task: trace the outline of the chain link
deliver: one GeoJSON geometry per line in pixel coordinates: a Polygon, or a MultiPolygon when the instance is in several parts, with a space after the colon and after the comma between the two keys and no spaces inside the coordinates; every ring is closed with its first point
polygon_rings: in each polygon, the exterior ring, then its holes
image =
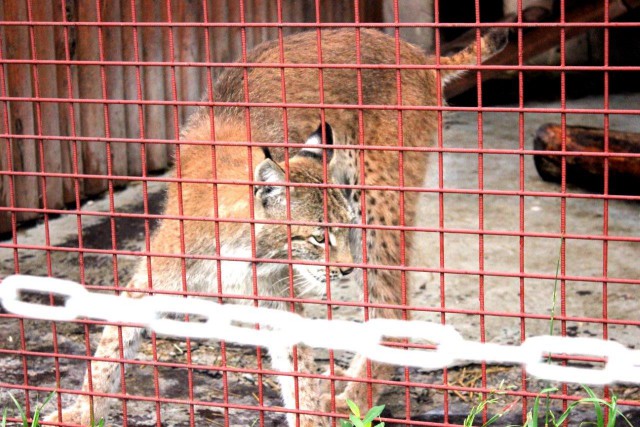
{"type": "Polygon", "coordinates": [[[617,382],[640,383],[640,351],[630,349],[618,343],[594,338],[547,336],[529,337],[519,346],[467,341],[453,326],[421,321],[405,321],[390,319],[376,319],[363,323],[340,320],[308,319],[291,312],[247,305],[224,305],[202,299],[168,296],[150,296],[135,298],[88,292],[82,285],[67,280],[21,275],[14,275],[4,279],[0,285],[0,301],[7,311],[30,318],[59,321],[68,321],[80,318],[98,319],[113,322],[139,324],[163,335],[185,338],[223,340],[240,344],[260,346],[268,348],[286,348],[300,343],[312,347],[348,351],[360,354],[372,360],[389,364],[435,369],[445,368],[456,361],[480,362],[524,365],[528,373],[542,379],[564,382],[599,385],[617,382]],[[568,356],[604,358],[604,368],[564,366],[549,362],[549,356],[562,354],[568,356]],[[411,339],[425,341],[436,346],[435,350],[394,348],[382,344],[383,338],[389,340],[411,339]],[[24,301],[20,293],[50,294],[62,298],[63,302],[56,306],[24,301]],[[177,319],[174,315],[189,316],[191,321],[177,319]]]}

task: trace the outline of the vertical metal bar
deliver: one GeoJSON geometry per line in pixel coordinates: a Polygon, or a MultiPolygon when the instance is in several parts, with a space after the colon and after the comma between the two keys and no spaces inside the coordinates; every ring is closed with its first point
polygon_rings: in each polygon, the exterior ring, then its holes
{"type": "MultiPolygon", "coordinates": [[[[23,318],[18,318],[18,324],[20,339],[20,348],[23,353],[21,361],[25,403],[24,409],[29,414],[31,406],[28,387],[29,383],[27,358],[25,354],[26,348],[24,322],[23,318]]],[[[11,86],[12,80],[19,79],[18,69],[7,66],[7,74],[5,78],[5,68],[0,65],[0,91],[4,99],[12,94],[12,90],[18,89],[11,86]],[[10,86],[7,91],[7,82],[10,86]]],[[[13,209],[11,213],[11,226],[13,250],[13,269],[15,274],[20,274],[20,263],[19,258],[17,224],[19,217],[13,209]]],[[[27,42],[26,33],[15,26],[10,30],[6,26],[4,34],[6,38],[6,49],[19,49],[14,43],[19,43],[21,47],[27,42]]],[[[16,22],[25,16],[24,3],[19,5],[14,3],[13,5],[4,4],[4,18],[16,22]]],[[[7,101],[3,101],[3,119],[4,127],[10,135],[15,133],[14,127],[16,118],[12,117],[13,122],[10,126],[10,108],[13,115],[14,102],[7,105],[7,101]]],[[[10,176],[9,181],[9,202],[12,209],[16,208],[18,202],[16,192],[21,188],[17,185],[18,181],[16,176],[10,176]]],[[[5,142],[5,149],[8,171],[15,171],[13,139],[7,138],[5,142]]],[[[6,56],[12,58],[0,49],[0,61],[6,56]]],[[[12,51],[12,56],[18,55],[16,51],[12,51]]]]}
{"type": "MultiPolygon", "coordinates": [[[[245,126],[246,138],[248,142],[247,151],[248,179],[253,182],[253,172],[254,168],[252,154],[252,140],[250,108],[248,106],[245,110],[245,126]]],[[[253,185],[250,185],[248,189],[249,200],[250,226],[251,254],[252,259],[256,259],[256,242],[255,223],[252,222],[255,218],[253,185]]],[[[264,411],[262,408],[264,403],[263,380],[262,374],[258,372],[258,401],[260,406],[259,415],[260,426],[264,426],[264,411]]],[[[250,103],[249,72],[247,67],[243,67],[243,85],[244,103],[250,103]]],[[[241,46],[242,57],[241,62],[247,64],[247,28],[241,25],[241,46]]],[[[254,296],[258,297],[257,268],[256,263],[252,263],[252,292],[254,296]]],[[[241,24],[245,24],[245,5],[244,0],[240,0],[239,5],[239,16],[241,24]]],[[[259,372],[262,370],[262,351],[260,347],[256,348],[257,367],[259,372]]],[[[259,300],[254,298],[254,306],[258,306],[259,300]]]]}
{"type": "MultiPolygon", "coordinates": [[[[170,68],[170,80],[171,98],[173,102],[177,102],[177,82],[175,64],[175,28],[171,27],[168,32],[168,49],[170,68]]],[[[187,371],[188,378],[189,414],[190,425],[195,427],[195,409],[193,403],[194,398],[193,371],[190,367],[187,371]]],[[[174,104],[171,109],[173,124],[174,135],[172,135],[174,140],[179,140],[179,113],[177,104],[174,104]]],[[[175,175],[178,180],[182,179],[182,168],[180,144],[175,144],[175,175]]],[[[184,214],[184,203],[182,181],[177,182],[177,194],[178,214],[182,217],[184,214]]],[[[179,224],[180,248],[180,255],[186,254],[187,250],[185,240],[185,235],[184,220],[180,219],[179,224]]],[[[182,289],[185,293],[189,291],[187,283],[186,264],[186,260],[182,255],[180,259],[181,265],[181,269],[182,289]]],[[[166,6],[167,22],[173,22],[172,9],[172,0],[166,0],[166,6]]],[[[188,365],[192,365],[191,348],[191,340],[186,338],[186,356],[188,365]]],[[[186,320],[190,320],[187,315],[186,320]]]]}
{"type": "MultiPolygon", "coordinates": [[[[444,221],[445,210],[444,206],[444,165],[443,152],[444,144],[443,129],[444,125],[443,116],[443,93],[441,72],[440,68],[435,68],[436,80],[437,123],[438,189],[438,220],[439,236],[439,269],[440,315],[440,322],[446,325],[446,277],[444,272],[445,264],[445,254],[444,250],[445,244],[444,221]]],[[[435,59],[436,67],[440,66],[441,46],[441,33],[439,25],[440,21],[440,5],[439,0],[434,0],[434,20],[435,26],[434,30],[435,53],[435,59]]],[[[443,423],[449,423],[449,389],[443,390],[443,423]]],[[[444,368],[442,380],[444,384],[449,384],[448,369],[444,368]]]]}
{"type": "MultiPolygon", "coordinates": [[[[220,224],[217,220],[219,216],[218,184],[212,184],[212,192],[214,219],[215,253],[218,258],[216,261],[216,280],[218,294],[222,295],[223,291],[222,276],[221,272],[222,264],[220,259],[221,253],[220,224]]],[[[229,427],[230,423],[230,415],[228,406],[229,400],[228,373],[226,369],[227,365],[227,354],[226,343],[220,340],[220,363],[222,368],[223,400],[224,426],[229,427]]],[[[211,177],[215,182],[218,178],[216,143],[215,109],[211,105],[208,109],[210,119],[211,151],[211,159],[212,175],[211,177]]],[[[211,62],[212,58],[212,49],[214,56],[217,52],[217,45],[214,38],[214,46],[210,46],[210,39],[211,35],[208,27],[205,27],[204,39],[205,45],[205,58],[206,62],[211,62]]],[[[209,102],[213,103],[215,99],[214,88],[214,83],[212,75],[214,70],[207,68],[206,73],[206,81],[207,95],[209,102]]],[[[207,0],[203,0],[203,18],[205,23],[209,21],[209,5],[207,0]]],[[[214,14],[216,11],[216,2],[211,4],[214,14]]],[[[217,302],[222,303],[224,298],[220,297],[217,302]]],[[[215,30],[211,33],[215,34],[215,30]]]]}
{"type": "MultiPolygon", "coordinates": [[[[55,57],[55,51],[52,28],[42,27],[36,28],[29,26],[29,34],[31,49],[31,59],[35,62],[44,59],[50,59],[55,57]]],[[[58,104],[35,102],[36,122],[38,136],[59,134],[59,123],[58,104]]],[[[57,80],[55,65],[44,67],[35,64],[32,68],[33,74],[34,97],[56,97],[58,88],[50,83],[57,80]]],[[[60,141],[37,139],[40,172],[61,172],[60,141]]],[[[41,180],[42,205],[45,209],[63,207],[63,196],[62,181],[58,179],[52,179],[42,175],[41,180]]],[[[53,14],[52,5],[48,2],[38,2],[34,10],[32,0],[27,0],[27,13],[29,22],[51,19],[53,14]]],[[[49,220],[49,215],[44,213],[44,234],[46,247],[51,247],[49,220]]],[[[47,276],[54,276],[50,249],[45,251],[47,276]]],[[[58,353],[57,327],[55,322],[51,322],[54,355],[58,353]]],[[[59,378],[60,367],[58,358],[54,356],[54,370],[59,378]]],[[[54,305],[54,296],[49,294],[49,304],[54,305]]]]}
{"type": "MultiPolygon", "coordinates": [[[[399,223],[400,227],[406,227],[405,208],[405,192],[401,190],[405,185],[404,180],[404,151],[398,151],[398,185],[401,189],[399,193],[399,223]]],[[[397,115],[397,146],[401,148],[404,146],[403,115],[402,110],[398,108],[397,115]]],[[[403,306],[408,306],[407,287],[407,274],[405,270],[401,270],[400,274],[401,302],[403,306]]],[[[398,107],[403,106],[402,85],[402,76],[399,67],[395,72],[396,83],[396,103],[398,107]]],[[[395,61],[396,65],[401,65],[400,36],[400,30],[397,25],[394,29],[395,49],[395,61]]],[[[406,266],[406,234],[404,230],[400,230],[400,266],[406,266]]],[[[410,387],[405,386],[405,420],[410,420],[411,410],[410,387]]],[[[399,24],[400,18],[398,0],[393,0],[393,15],[394,23],[399,24]]],[[[405,382],[410,383],[409,367],[404,367],[404,376],[405,382]]],[[[407,310],[402,310],[402,319],[407,321],[409,316],[407,310]]],[[[381,3],[377,6],[381,7],[381,3]]]]}
{"type": "MultiPolygon", "coordinates": [[[[519,239],[519,269],[521,276],[519,280],[520,292],[520,304],[519,308],[521,316],[520,321],[520,341],[523,342],[526,338],[526,321],[523,316],[526,309],[525,300],[526,302],[526,282],[524,277],[525,269],[525,197],[520,195],[519,202],[519,230],[522,235],[519,239]]],[[[518,115],[518,128],[519,150],[525,150],[525,116],[521,111],[518,115]]],[[[517,31],[518,67],[522,67],[524,62],[523,55],[523,31],[522,27],[518,27],[517,31]]],[[[522,69],[518,69],[518,101],[520,109],[524,107],[524,77],[522,69]]],[[[525,156],[521,154],[519,157],[519,188],[521,192],[525,192],[525,156]]],[[[520,24],[523,22],[522,14],[523,8],[522,0],[517,0],[517,23],[520,24]]],[[[527,391],[527,377],[526,370],[522,367],[521,374],[521,386],[523,391],[527,391]]],[[[522,418],[523,424],[526,420],[528,407],[526,398],[522,400],[522,418]]]]}
{"type": "MultiPolygon", "coordinates": [[[[141,144],[139,144],[142,180],[142,196],[144,218],[145,253],[151,253],[151,240],[150,223],[148,218],[149,210],[148,183],[146,179],[148,170],[147,167],[147,144],[143,142],[146,138],[145,125],[145,112],[142,104],[138,104],[138,128],[140,132],[140,136],[141,144]]],[[[133,48],[133,54],[134,60],[137,64],[141,60],[139,33],[139,29],[135,24],[132,28],[133,48]]],[[[135,66],[136,99],[141,101],[144,97],[142,84],[143,72],[140,65],[135,66]]],[[[153,290],[153,277],[151,256],[146,255],[146,265],[148,290],[153,290]]],[[[156,399],[159,399],[160,394],[158,366],[154,365],[153,372],[154,392],[156,399]]],[[[130,0],[128,11],[131,17],[131,22],[136,23],[138,20],[138,12],[136,0],[130,0]]],[[[151,339],[154,363],[158,360],[157,356],[156,335],[152,334],[151,339]]],[[[122,393],[126,395],[126,383],[124,375],[124,365],[122,365],[120,370],[121,374],[121,385],[122,393]]],[[[123,356],[123,341],[121,328],[118,328],[119,346],[121,359],[123,356]]],[[[158,427],[160,427],[161,420],[160,413],[160,405],[156,402],[156,420],[158,427]]],[[[123,401],[123,420],[127,418],[127,408],[123,401]]]]}
{"type": "MultiPolygon", "coordinates": [[[[483,344],[486,340],[485,319],[485,311],[484,260],[484,197],[482,193],[484,189],[484,155],[479,151],[478,156],[478,228],[479,232],[478,237],[478,269],[480,273],[478,277],[479,307],[480,312],[479,316],[480,340],[483,344]]],[[[477,118],[477,132],[478,150],[484,149],[483,128],[483,114],[481,110],[483,104],[482,97],[482,70],[480,69],[476,72],[477,80],[477,105],[478,109],[477,118]]],[[[481,32],[479,27],[475,27],[475,37],[477,55],[476,60],[477,65],[482,65],[481,40],[481,32]]],[[[481,363],[481,380],[482,388],[486,390],[486,363],[481,363]]],[[[480,24],[480,0],[475,0],[475,25],[480,24]]],[[[485,405],[482,411],[483,424],[487,422],[487,409],[485,405]]],[[[483,392],[482,397],[483,401],[487,399],[487,394],[483,392]]]]}
{"type": "MultiPolygon", "coordinates": [[[[364,111],[361,107],[363,106],[364,102],[362,75],[362,68],[358,67],[356,70],[357,92],[358,135],[357,137],[358,145],[365,145],[364,128],[364,111]]],[[[354,0],[353,5],[355,29],[355,33],[356,65],[361,65],[362,58],[360,17],[361,15],[360,4],[360,0],[354,0]]],[[[367,403],[370,408],[373,404],[372,400],[373,396],[371,381],[372,377],[372,367],[370,361],[367,361],[366,365],[367,380],[367,403]]],[[[365,149],[359,150],[359,160],[360,164],[359,179],[360,184],[366,187],[365,168],[365,149]]],[[[370,293],[367,269],[363,269],[363,303],[367,305],[370,301],[370,293]]],[[[361,201],[361,224],[367,224],[366,192],[366,188],[361,191],[360,203],[361,201]]],[[[366,230],[362,230],[362,258],[364,265],[369,263],[368,257],[366,230]]],[[[364,316],[365,321],[369,320],[370,315],[368,306],[363,306],[364,316]]]]}
{"type": "MultiPolygon", "coordinates": [[[[602,319],[608,320],[608,284],[607,280],[609,271],[608,266],[608,240],[603,239],[602,244],[602,275],[605,280],[602,284],[602,319]]],[[[609,72],[606,70],[609,65],[609,54],[610,33],[608,26],[603,29],[604,35],[604,65],[604,92],[603,107],[605,111],[610,108],[609,89],[609,72]]],[[[609,235],[609,199],[606,197],[603,200],[603,218],[602,233],[605,238],[609,235]]],[[[604,181],[603,186],[603,194],[606,196],[609,194],[609,176],[610,168],[609,158],[605,156],[603,160],[603,177],[604,181]]],[[[603,118],[604,122],[604,153],[608,153],[610,140],[609,134],[610,118],[609,114],[605,113],[603,118]]],[[[604,6],[603,21],[606,25],[610,23],[610,0],[604,0],[604,6]]],[[[602,337],[605,341],[609,339],[609,331],[607,322],[602,322],[602,337]]],[[[610,387],[604,386],[604,399],[610,399],[610,387]]],[[[605,413],[606,423],[611,415],[609,409],[606,405],[604,409],[605,413]]]]}
{"type": "MultiPolygon", "coordinates": [[[[563,318],[561,321],[561,336],[566,336],[566,321],[564,318],[566,315],[566,281],[564,278],[566,275],[566,241],[564,236],[566,235],[566,214],[567,210],[566,185],[566,175],[567,171],[566,156],[562,156],[561,171],[561,192],[563,196],[561,199],[561,211],[560,232],[562,236],[561,244],[560,265],[560,273],[563,278],[560,282],[561,286],[560,291],[560,298],[561,314],[563,318]]],[[[566,27],[560,27],[560,65],[561,69],[560,73],[561,81],[561,127],[562,151],[566,152],[566,127],[567,113],[563,110],[566,110],[566,73],[564,69],[566,65],[566,27]]],[[[565,0],[560,0],[560,23],[566,23],[565,18],[566,8],[565,0]]],[[[566,396],[568,392],[567,384],[563,384],[561,388],[562,395],[566,396]]],[[[562,407],[563,411],[567,409],[567,400],[562,398],[562,407]]],[[[568,425],[569,416],[564,425],[568,425]]],[[[562,365],[566,364],[565,360],[562,365]]]]}

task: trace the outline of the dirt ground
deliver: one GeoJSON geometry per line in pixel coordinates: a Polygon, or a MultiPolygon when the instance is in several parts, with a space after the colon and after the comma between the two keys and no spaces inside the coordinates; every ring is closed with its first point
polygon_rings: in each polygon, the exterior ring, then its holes
{"type": "MultiPolygon", "coordinates": [[[[477,233],[448,233],[444,235],[444,266],[460,274],[419,273],[412,276],[412,304],[418,308],[413,318],[440,322],[437,308],[478,310],[482,302],[486,311],[515,314],[483,316],[448,313],[445,319],[468,339],[505,343],[520,343],[523,328],[527,337],[549,333],[549,319],[519,319],[521,287],[525,312],[534,315],[550,315],[553,305],[554,279],[561,243],[558,237],[528,237],[524,239],[524,272],[546,276],[550,279],[522,279],[502,275],[520,273],[520,237],[485,235],[481,241],[477,233]],[[485,275],[479,280],[481,247],[485,275]],[[480,301],[480,285],[484,286],[484,298],[480,301]]],[[[219,404],[227,399],[235,408],[258,405],[261,398],[265,407],[281,406],[275,378],[219,369],[223,354],[216,342],[192,342],[189,349],[184,341],[157,339],[157,359],[162,362],[185,363],[190,356],[193,369],[128,365],[126,372],[127,394],[148,397],[147,401],[127,401],[128,425],[155,426],[158,407],[163,426],[187,426],[193,416],[196,425],[224,425],[225,413],[219,404]],[[188,383],[193,382],[193,398],[201,403],[192,407],[179,401],[189,398],[188,383]],[[156,405],[154,398],[157,394],[172,401],[156,405]],[[228,391],[223,388],[223,375],[227,377],[228,391]]],[[[59,373],[62,388],[79,389],[85,363],[82,359],[50,358],[10,352],[21,349],[21,329],[24,333],[24,349],[33,352],[52,352],[54,339],[51,321],[18,321],[0,316],[0,408],[12,406],[8,392],[25,401],[20,385],[52,387],[59,373]]],[[[380,400],[395,418],[437,422],[461,423],[479,396],[463,389],[482,386],[482,369],[476,365],[458,365],[447,372],[397,369],[396,380],[409,379],[416,387],[389,387],[380,400]],[[439,388],[445,381],[464,390],[444,394],[439,388]],[[407,394],[411,405],[405,406],[407,394]]],[[[640,287],[615,281],[640,278],[640,243],[613,240],[608,243],[606,273],[611,280],[604,291],[602,281],[566,281],[563,295],[556,300],[556,315],[564,308],[567,316],[601,318],[605,309],[609,319],[640,321],[640,287]]],[[[48,263],[54,276],[79,281],[82,264],[86,283],[113,286],[115,274],[121,283],[127,282],[137,257],[85,254],[82,258],[74,251],[18,250],[0,247],[0,277],[14,273],[16,256],[21,273],[46,276],[48,263]]],[[[479,230],[479,211],[482,207],[484,230],[517,232],[520,227],[520,197],[509,195],[485,195],[481,207],[478,195],[460,193],[444,195],[444,226],[451,229],[479,230]]],[[[566,239],[566,274],[586,278],[603,277],[603,244],[601,240],[566,239]]],[[[569,199],[566,203],[566,228],[569,235],[603,235],[603,201],[589,198],[569,199]]],[[[560,232],[561,204],[560,197],[526,197],[523,208],[525,231],[543,234],[560,232]]],[[[483,160],[483,188],[512,191],[520,189],[519,155],[484,155],[483,160]]],[[[518,147],[518,113],[484,113],[482,123],[484,148],[513,149],[518,147]]],[[[477,190],[478,186],[478,154],[443,154],[445,188],[477,190]]],[[[77,322],[55,324],[59,353],[85,355],[87,339],[95,349],[101,327],[77,322]]],[[[566,322],[568,336],[602,337],[606,330],[609,338],[632,348],[638,348],[640,332],[637,326],[581,322],[566,322]]],[[[446,113],[444,147],[476,148],[478,144],[477,113],[446,113]]],[[[610,201],[608,205],[608,233],[613,236],[640,236],[640,207],[637,202],[610,201]]],[[[111,224],[106,217],[83,215],[81,221],[84,248],[112,249],[111,224]]],[[[72,215],[51,219],[49,229],[50,245],[62,248],[78,248],[78,219],[72,215]]],[[[144,239],[144,221],[115,219],[117,249],[141,250],[144,239]]],[[[487,386],[513,390],[524,389],[520,367],[489,366],[484,375],[487,386]]],[[[435,269],[441,264],[439,233],[420,233],[415,265],[435,269]]],[[[228,410],[229,425],[250,426],[263,415],[265,425],[281,425],[284,417],[276,413],[232,408],[228,410]]],[[[142,187],[138,184],[117,193],[114,208],[120,212],[142,212],[142,187]]],[[[258,366],[255,348],[228,345],[225,354],[227,366],[250,368],[258,366]]],[[[560,186],[540,180],[530,156],[525,157],[524,186],[527,191],[557,193],[560,186]]],[[[437,229],[439,220],[438,194],[425,192],[418,225],[437,229]]],[[[560,123],[560,114],[526,113],[524,129],[525,147],[531,148],[535,129],[547,122],[560,123]]],[[[489,413],[514,402],[513,408],[497,425],[522,424],[523,402],[512,396],[501,395],[489,413]]],[[[40,224],[19,230],[19,244],[44,245],[46,228],[40,224]]],[[[634,116],[611,115],[611,129],[640,132],[640,121],[634,116]]],[[[639,385],[615,385],[610,391],[627,401],[640,399],[639,385]]],[[[568,124],[602,126],[604,116],[589,114],[567,116],[568,124]]],[[[622,109],[639,104],[640,94],[611,96],[611,107],[622,109]]],[[[149,188],[151,210],[159,213],[164,186],[152,183],[149,188]]],[[[570,101],[568,107],[602,108],[602,98],[594,97],[570,101]]],[[[356,284],[337,288],[334,293],[344,300],[359,300],[356,284]]],[[[337,306],[333,313],[336,318],[363,319],[360,310],[337,306]]],[[[437,189],[438,163],[435,155],[424,187],[437,189]]],[[[84,211],[109,211],[109,200],[103,199],[85,203],[84,211]]],[[[122,405],[115,405],[107,424],[122,425],[122,405]]],[[[640,425],[640,408],[621,407],[635,425],[640,425]]],[[[550,384],[528,378],[526,391],[537,392],[550,384]]],[[[148,340],[138,358],[153,361],[152,346],[148,340]]],[[[592,416],[593,412],[578,412],[569,424],[576,425],[592,416]]],[[[29,392],[30,403],[43,400],[45,393],[29,392]]],[[[349,355],[337,354],[337,363],[346,367],[349,355]]],[[[318,363],[327,365],[327,352],[318,352],[318,363]]],[[[540,103],[526,107],[559,107],[559,103],[540,103]]],[[[569,185],[568,192],[582,194],[583,190],[569,185]]],[[[561,322],[555,321],[555,333],[560,334],[561,322]]],[[[74,396],[62,394],[63,404],[74,396]]],[[[268,368],[268,356],[259,361],[268,368]]],[[[579,387],[570,386],[568,392],[578,391],[579,387]]],[[[321,309],[311,313],[323,317],[321,309]]]]}

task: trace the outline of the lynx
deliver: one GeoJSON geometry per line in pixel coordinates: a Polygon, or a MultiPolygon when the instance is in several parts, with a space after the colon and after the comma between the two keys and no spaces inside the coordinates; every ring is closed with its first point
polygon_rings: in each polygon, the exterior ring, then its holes
{"type": "MultiPolygon", "coordinates": [[[[262,43],[247,55],[247,63],[305,64],[309,66],[292,68],[269,67],[227,68],[219,74],[214,89],[215,102],[260,103],[247,114],[245,107],[227,106],[201,109],[190,118],[181,135],[182,141],[214,141],[215,176],[210,145],[183,145],[180,150],[181,169],[174,174],[183,178],[203,180],[245,180],[251,172],[256,182],[254,210],[255,219],[290,219],[303,222],[325,223],[325,196],[329,223],[342,224],[353,222],[374,225],[363,232],[356,228],[291,226],[291,245],[289,249],[286,225],[255,224],[256,259],[291,259],[324,261],[328,249],[331,263],[348,267],[330,267],[329,282],[348,279],[369,292],[370,316],[401,319],[409,304],[400,271],[381,268],[353,269],[349,265],[401,266],[410,263],[412,236],[398,231],[398,226],[411,225],[416,213],[417,193],[393,188],[421,186],[426,173],[427,153],[419,150],[398,151],[397,147],[424,147],[430,145],[438,123],[436,111],[419,107],[438,105],[438,73],[442,86],[462,72],[451,67],[437,71],[433,67],[396,69],[392,65],[432,65],[435,61],[413,45],[400,41],[396,51],[396,40],[376,30],[323,30],[319,45],[315,31],[286,36],[282,53],[277,42],[262,43]],[[289,148],[288,177],[284,167],[285,148],[273,148],[273,159],[262,150],[239,145],[220,145],[216,141],[245,141],[249,140],[282,144],[308,142],[299,152],[289,148]],[[281,183],[323,183],[323,161],[328,162],[330,182],[342,185],[343,190],[329,189],[324,197],[321,187],[291,187],[288,195],[281,183]],[[353,68],[315,66],[321,57],[323,64],[354,64],[353,68]],[[320,115],[328,125],[318,127],[320,115]],[[379,68],[365,67],[371,64],[385,64],[379,68]],[[284,102],[297,106],[283,108],[284,102]],[[330,149],[329,144],[343,146],[330,149]]],[[[185,220],[183,224],[165,218],[152,238],[153,253],[187,254],[183,268],[181,258],[152,257],[150,283],[145,260],[127,286],[133,289],[182,289],[184,268],[187,290],[198,292],[218,292],[218,276],[224,293],[253,295],[253,273],[250,261],[220,261],[219,271],[215,261],[188,258],[189,254],[216,254],[216,232],[214,221],[185,220]]],[[[195,183],[169,184],[165,211],[167,215],[238,220],[251,218],[249,185],[217,184],[215,204],[213,183],[195,183]]],[[[380,384],[364,381],[350,382],[333,397],[314,379],[301,376],[297,408],[292,376],[280,378],[283,402],[288,409],[347,413],[347,397],[363,407],[380,393],[380,384]]],[[[294,264],[292,279],[287,264],[264,263],[256,264],[258,295],[290,296],[289,283],[294,283],[293,297],[321,297],[326,285],[326,268],[294,264]]],[[[219,224],[220,256],[252,259],[250,224],[225,220],[219,224]]],[[[92,362],[92,389],[109,393],[117,389],[120,376],[118,363],[92,362]]],[[[388,380],[393,371],[388,365],[371,364],[356,355],[344,376],[388,380]]],[[[88,424],[91,417],[89,399],[81,395],[72,406],[63,410],[61,419],[54,413],[47,420],[88,424]]],[[[95,355],[99,358],[119,357],[118,328],[106,326],[95,355]]],[[[506,43],[506,32],[490,32],[481,39],[479,55],[485,58],[501,50],[506,43]]],[[[450,57],[439,58],[442,65],[476,64],[478,54],[475,44],[450,57]]],[[[328,418],[290,412],[287,416],[289,426],[330,426],[328,418]]],[[[141,338],[140,329],[122,328],[123,352],[126,359],[134,356],[141,338]]],[[[294,362],[290,352],[271,353],[273,369],[292,372],[294,362]]],[[[315,372],[314,360],[307,348],[298,349],[298,371],[315,372]]],[[[104,417],[107,408],[105,399],[93,398],[93,418],[104,417]]],[[[278,308],[289,309],[287,304],[271,303],[278,308]]],[[[133,299],[144,293],[128,292],[133,299]]],[[[88,390],[88,377],[82,389],[88,390]]]]}

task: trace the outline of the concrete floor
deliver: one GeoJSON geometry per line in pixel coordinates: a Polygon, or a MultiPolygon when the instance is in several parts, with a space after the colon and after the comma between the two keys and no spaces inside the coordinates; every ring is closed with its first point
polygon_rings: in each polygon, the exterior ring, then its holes
{"type": "MultiPolygon", "coordinates": [[[[527,274],[544,275],[547,279],[523,279],[502,276],[520,274],[520,237],[485,235],[483,239],[484,287],[484,309],[490,312],[501,312],[500,316],[486,315],[482,326],[478,315],[446,314],[446,321],[461,331],[466,338],[501,343],[520,343],[522,327],[526,336],[548,334],[550,323],[548,319],[520,319],[520,288],[524,288],[524,312],[533,315],[550,315],[553,306],[554,278],[560,254],[560,237],[528,237],[524,239],[524,270],[527,274]]],[[[442,283],[439,273],[416,273],[413,278],[412,304],[420,308],[413,317],[440,322],[440,314],[433,309],[478,310],[480,306],[480,270],[479,196],[471,194],[445,194],[444,199],[444,224],[446,228],[471,231],[467,233],[445,233],[444,238],[444,267],[462,273],[443,275],[442,283]]],[[[568,317],[601,318],[605,308],[609,319],[640,321],[640,286],[616,283],[617,279],[639,279],[640,273],[640,243],[611,241],[608,245],[607,276],[611,279],[606,289],[607,305],[603,306],[604,285],[597,281],[565,281],[563,298],[556,297],[556,315],[564,308],[568,317]]],[[[600,279],[603,275],[603,242],[596,239],[566,239],[566,275],[600,279]]],[[[73,252],[20,250],[17,255],[22,273],[46,275],[49,255],[54,276],[80,280],[79,257],[73,252]]],[[[566,229],[569,234],[602,235],[604,212],[603,200],[584,198],[566,198],[566,229]]],[[[560,197],[526,197],[524,201],[524,231],[529,232],[559,234],[562,203],[560,197]]],[[[521,201],[518,196],[486,195],[483,202],[484,231],[519,232],[521,201]]],[[[518,147],[518,113],[487,113],[482,115],[484,148],[513,149],[518,147]]],[[[520,158],[516,155],[484,155],[484,189],[497,190],[519,190],[520,158]]],[[[88,283],[113,285],[115,271],[120,281],[126,282],[136,261],[133,256],[117,256],[117,268],[109,255],[84,255],[85,278],[88,283]]],[[[445,188],[476,190],[478,186],[478,154],[447,154],[443,156],[445,188]]],[[[444,147],[476,148],[478,139],[478,115],[474,113],[448,113],[444,133],[444,147]]],[[[599,322],[569,321],[565,326],[569,335],[602,337],[605,330],[609,338],[635,348],[640,344],[640,331],[637,326],[603,325],[599,322]]],[[[608,205],[608,233],[613,236],[640,236],[640,206],[638,202],[610,201],[608,205]]],[[[412,388],[412,414],[423,420],[437,420],[442,417],[443,393],[428,389],[412,388]],[[435,412],[433,418],[418,417],[435,412]]],[[[82,215],[84,247],[111,249],[110,223],[102,217],[82,215]]],[[[77,247],[77,220],[75,216],[65,216],[49,221],[51,245],[72,248],[77,247]]],[[[420,233],[415,265],[435,269],[440,265],[439,233],[420,233]]],[[[118,249],[139,250],[144,240],[144,222],[116,220],[118,249]]],[[[26,347],[35,351],[51,351],[52,333],[49,322],[27,321],[26,326],[26,347]]],[[[84,327],[79,324],[61,324],[57,331],[62,353],[84,354],[84,327]]],[[[34,385],[53,386],[54,380],[50,358],[29,358],[29,382],[34,385]]],[[[219,401],[219,377],[204,370],[196,375],[196,396],[204,401],[219,401]]],[[[524,157],[524,178],[526,191],[559,193],[559,185],[541,181],[530,157],[524,157]]],[[[117,211],[142,212],[141,185],[134,185],[115,196],[117,211]]],[[[425,192],[418,226],[437,228],[439,220],[438,195],[425,192]]],[[[127,374],[130,391],[153,396],[151,369],[133,368],[127,374]]],[[[23,384],[21,357],[0,353],[4,383],[23,384]]],[[[545,122],[560,122],[560,114],[526,113],[524,139],[526,149],[531,148],[534,131],[545,122]]],[[[0,318],[0,349],[19,349],[19,325],[17,321],[0,318]]],[[[236,375],[232,387],[235,391],[231,398],[234,403],[255,404],[252,394],[256,384],[246,376],[236,375]]],[[[75,390],[80,386],[83,362],[61,359],[62,385],[75,390]]],[[[164,370],[161,383],[163,394],[173,397],[184,395],[179,386],[187,377],[175,370],[164,370]]],[[[129,413],[137,425],[154,425],[154,405],[129,403],[129,413]]],[[[163,406],[163,417],[171,425],[188,425],[188,406],[163,406]]],[[[640,132],[640,119],[627,115],[611,115],[610,127],[615,130],[640,132]]],[[[20,230],[18,238],[20,244],[43,245],[45,236],[44,225],[20,230]]],[[[404,388],[398,387],[385,394],[385,401],[396,416],[403,416],[404,388]]],[[[217,345],[197,345],[194,353],[196,363],[215,365],[217,345]]],[[[177,348],[184,348],[184,343],[159,341],[161,357],[174,361],[185,359],[177,348]]],[[[0,248],[0,277],[14,272],[14,250],[0,248]]],[[[411,370],[411,380],[425,384],[443,383],[442,373],[411,370]]],[[[572,115],[567,116],[567,124],[601,126],[604,120],[601,115],[572,115]]],[[[640,94],[611,96],[611,108],[623,109],[639,103],[640,94]]],[[[487,376],[488,385],[506,378],[517,388],[521,387],[520,369],[487,376]]],[[[255,363],[255,355],[245,347],[229,350],[244,367],[255,363]]],[[[602,108],[602,98],[595,97],[570,101],[568,107],[602,108]]],[[[435,155],[424,187],[437,189],[438,165],[435,155]]],[[[162,185],[152,184],[149,189],[153,208],[157,210],[162,197],[162,185]]],[[[334,312],[335,317],[357,319],[362,317],[358,310],[342,307],[334,312]]],[[[85,211],[108,211],[108,199],[86,203],[85,211]]],[[[469,402],[450,400],[449,413],[466,413],[469,402]]],[[[238,414],[232,425],[251,425],[256,413],[238,414]]],[[[200,407],[195,414],[205,419],[220,417],[216,409],[200,407]]],[[[346,292],[353,285],[334,290],[340,299],[358,300],[358,294],[346,292]]],[[[620,387],[615,389],[618,394],[631,400],[638,387],[620,387]]],[[[266,385],[266,404],[279,405],[276,392],[266,385]]],[[[559,103],[532,104],[526,107],[559,107],[559,103]]],[[[96,344],[99,328],[92,326],[91,342],[96,344]]],[[[147,344],[140,358],[150,359],[150,348],[147,344]]],[[[579,188],[568,186],[567,193],[584,194],[579,188]]],[[[0,407],[7,404],[6,393],[1,393],[0,407]]],[[[120,415],[115,411],[112,422],[118,423],[120,415]]],[[[556,320],[555,330],[558,334],[562,325],[556,320]]]]}

